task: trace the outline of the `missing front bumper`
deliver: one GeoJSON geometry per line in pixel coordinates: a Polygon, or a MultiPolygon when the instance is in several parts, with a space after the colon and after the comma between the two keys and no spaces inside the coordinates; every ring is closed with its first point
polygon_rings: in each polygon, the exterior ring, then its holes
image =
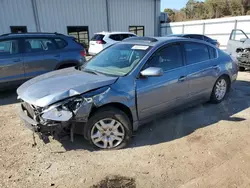
{"type": "Polygon", "coordinates": [[[54,122],[53,124],[47,125],[40,124],[30,117],[26,109],[25,109],[22,104],[19,109],[19,115],[22,120],[23,120],[24,124],[27,128],[31,130],[38,135],[40,139],[41,139],[46,143],[48,143],[49,140],[48,137],[51,136],[55,139],[61,139],[59,138],[66,136],[64,135],[69,135],[69,134],[71,127],[71,123],[69,122],[65,123],[59,122],[54,122]]]}

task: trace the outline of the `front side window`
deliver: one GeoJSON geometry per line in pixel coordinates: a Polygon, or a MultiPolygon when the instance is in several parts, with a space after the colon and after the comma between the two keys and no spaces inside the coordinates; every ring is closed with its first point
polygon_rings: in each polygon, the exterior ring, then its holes
{"type": "Polygon", "coordinates": [[[233,30],[230,37],[230,40],[240,41],[242,39],[247,39],[248,38],[246,34],[241,30],[233,30]]]}
{"type": "Polygon", "coordinates": [[[174,44],[164,47],[156,52],[155,53],[150,59],[149,61],[144,68],[144,69],[150,67],[155,67],[162,68],[164,72],[165,71],[171,70],[183,66],[182,51],[181,45],[179,44],[174,44]]]}
{"type": "Polygon", "coordinates": [[[2,55],[6,55],[15,54],[19,53],[18,42],[17,40],[6,40],[4,41],[0,41],[0,56],[2,55]]]}
{"type": "Polygon", "coordinates": [[[40,38],[42,39],[38,38],[40,39],[25,39],[25,52],[29,52],[27,53],[34,52],[51,51],[55,50],[56,48],[55,43],[50,39],[40,38]]]}
{"type": "Polygon", "coordinates": [[[129,26],[129,32],[131,32],[137,35],[138,36],[144,36],[144,26],[129,26]]]}
{"type": "Polygon", "coordinates": [[[188,65],[200,62],[206,61],[210,59],[209,54],[208,48],[207,45],[199,43],[185,43],[184,46],[186,57],[186,61],[188,65]]]}
{"type": "Polygon", "coordinates": [[[144,45],[128,44],[118,43],[104,50],[90,60],[88,62],[83,68],[83,71],[87,71],[86,72],[90,71],[99,73],[104,74],[116,76],[123,76],[127,74],[135,67],[151,48],[152,47],[144,45]]]}

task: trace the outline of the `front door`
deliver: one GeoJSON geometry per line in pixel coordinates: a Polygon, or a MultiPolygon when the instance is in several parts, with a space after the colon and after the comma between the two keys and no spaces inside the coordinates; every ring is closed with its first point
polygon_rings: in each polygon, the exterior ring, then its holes
{"type": "Polygon", "coordinates": [[[24,75],[23,58],[21,53],[20,52],[19,44],[19,40],[15,39],[7,39],[9,40],[4,40],[0,41],[0,89],[6,88],[4,87],[14,86],[18,85],[22,83],[24,79],[24,75]]]}
{"type": "Polygon", "coordinates": [[[237,48],[244,48],[244,41],[248,39],[248,37],[242,30],[234,29],[236,30],[232,30],[229,41],[228,40],[227,48],[227,52],[231,55],[235,57],[236,57],[237,54],[236,51],[237,48]]]}
{"type": "Polygon", "coordinates": [[[158,67],[163,69],[164,73],[162,76],[156,77],[149,77],[145,78],[141,77],[136,80],[137,103],[139,119],[142,120],[151,117],[155,114],[171,109],[185,103],[185,98],[188,93],[188,85],[186,81],[186,71],[183,65],[183,60],[182,45],[178,44],[171,44],[164,47],[155,52],[153,56],[149,60],[146,64],[143,69],[150,67],[158,67]]]}

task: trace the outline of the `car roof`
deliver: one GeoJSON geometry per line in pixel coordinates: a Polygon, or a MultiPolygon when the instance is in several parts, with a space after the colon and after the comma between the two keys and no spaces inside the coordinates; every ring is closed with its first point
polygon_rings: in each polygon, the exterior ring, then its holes
{"type": "Polygon", "coordinates": [[[166,37],[175,37],[173,36],[180,37],[178,36],[182,37],[187,35],[192,36],[196,35],[203,36],[205,35],[199,34],[169,34],[171,35],[166,35],[166,37]]]}
{"type": "Polygon", "coordinates": [[[0,39],[10,38],[17,37],[30,37],[45,36],[49,37],[54,36],[67,36],[59,33],[54,32],[56,33],[52,33],[38,32],[33,32],[35,33],[29,32],[31,33],[9,33],[1,35],[0,34],[0,39]]]}
{"type": "Polygon", "coordinates": [[[131,37],[123,40],[122,43],[135,44],[142,45],[153,46],[151,47],[155,46],[170,42],[187,41],[193,42],[197,42],[206,44],[210,45],[211,44],[207,43],[204,41],[196,39],[187,38],[175,36],[171,37],[131,37]]]}
{"type": "Polygon", "coordinates": [[[130,34],[135,35],[135,34],[131,32],[127,32],[113,31],[115,32],[101,31],[103,32],[94,33],[97,34],[107,35],[110,34],[108,35],[113,34],[130,34]]]}

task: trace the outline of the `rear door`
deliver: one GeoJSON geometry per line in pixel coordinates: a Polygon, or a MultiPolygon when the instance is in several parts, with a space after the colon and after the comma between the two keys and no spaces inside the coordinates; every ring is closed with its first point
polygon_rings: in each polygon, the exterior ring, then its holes
{"type": "Polygon", "coordinates": [[[188,98],[189,97],[191,101],[192,100],[197,100],[202,99],[206,97],[211,93],[213,86],[216,80],[216,74],[217,76],[219,70],[218,63],[216,60],[217,58],[217,50],[214,48],[208,45],[200,43],[192,42],[184,42],[184,48],[186,60],[187,81],[189,86],[188,98]]]}
{"type": "Polygon", "coordinates": [[[24,54],[23,56],[24,60],[24,65],[25,75],[26,79],[28,79],[53,70],[60,59],[60,53],[57,51],[55,43],[52,39],[48,38],[44,38],[38,37],[40,38],[27,38],[23,40],[24,54]]]}
{"type": "Polygon", "coordinates": [[[236,29],[234,30],[232,30],[229,41],[228,40],[227,48],[227,52],[231,55],[235,57],[236,57],[237,54],[236,51],[237,48],[244,48],[244,41],[249,38],[248,37],[242,30],[236,29]]]}
{"type": "Polygon", "coordinates": [[[4,88],[6,87],[18,85],[22,83],[24,79],[24,75],[23,58],[20,50],[20,46],[19,39],[6,39],[0,41],[0,88],[4,88]]]}

